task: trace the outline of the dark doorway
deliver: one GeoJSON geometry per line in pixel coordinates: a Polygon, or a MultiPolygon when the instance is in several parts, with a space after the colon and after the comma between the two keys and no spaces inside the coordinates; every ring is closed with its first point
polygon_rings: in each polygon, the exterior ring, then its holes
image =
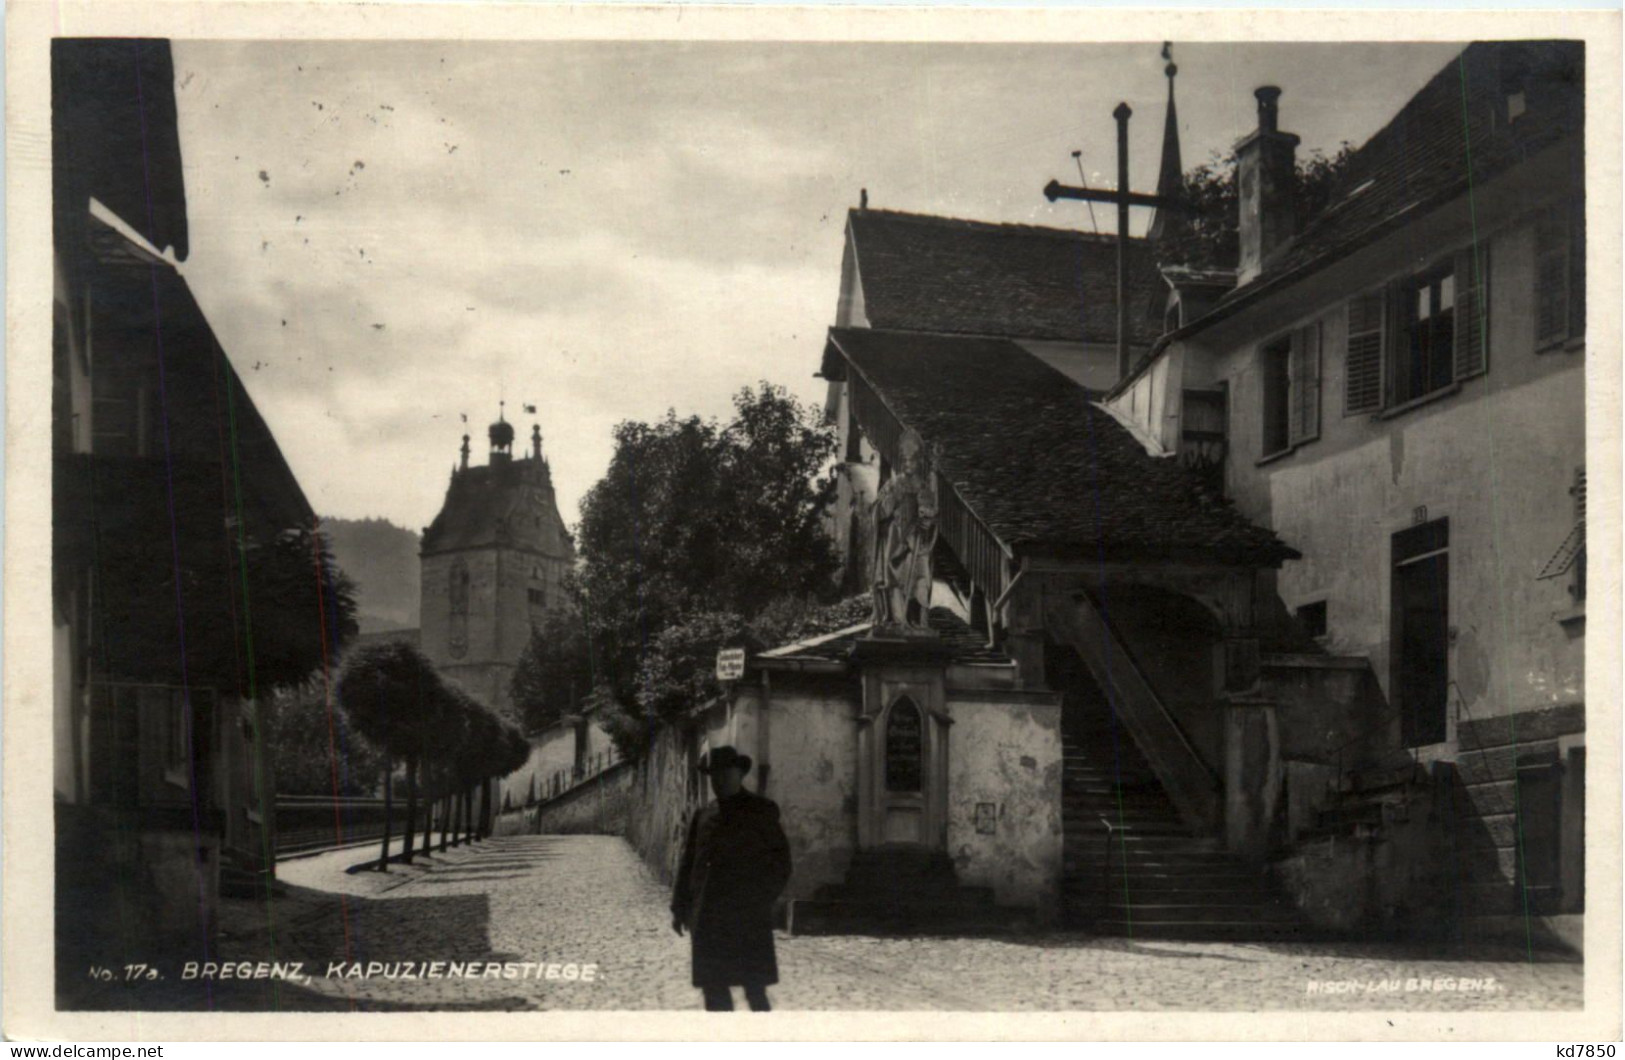
{"type": "Polygon", "coordinates": [[[1393,608],[1394,622],[1392,681],[1391,693],[1402,719],[1406,747],[1444,742],[1447,732],[1449,619],[1448,602],[1448,520],[1435,520],[1393,535],[1393,608]]]}
{"type": "Polygon", "coordinates": [[[1562,768],[1556,750],[1518,756],[1516,767],[1518,874],[1526,911],[1540,916],[1559,912],[1562,895],[1561,880],[1562,768]]]}

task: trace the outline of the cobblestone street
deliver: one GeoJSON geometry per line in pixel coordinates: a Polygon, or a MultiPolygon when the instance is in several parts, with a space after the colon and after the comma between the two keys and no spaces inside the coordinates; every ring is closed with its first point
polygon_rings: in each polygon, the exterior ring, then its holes
{"type": "MultiPolygon", "coordinates": [[[[688,978],[688,942],[669,929],[668,894],[621,838],[594,836],[504,837],[434,855],[428,864],[378,873],[344,871],[367,856],[362,848],[284,864],[279,869],[290,895],[271,904],[240,902],[227,909],[221,961],[304,960],[305,983],[189,982],[180,1007],[389,1010],[402,1008],[691,1010],[699,1004],[688,978]],[[389,973],[438,961],[534,963],[528,978],[390,978],[389,973]],[[345,976],[352,963],[379,965],[362,978],[345,976]],[[328,976],[329,962],[346,962],[339,974],[328,976]]],[[[1579,1008],[1582,1001],[1582,964],[1548,955],[1449,958],[1390,945],[1185,943],[1049,934],[970,939],[845,937],[777,938],[782,982],[771,993],[782,1010],[1376,1011],[1579,1008]],[[1409,980],[1494,980],[1492,988],[1472,993],[1407,990],[1409,980]]]]}

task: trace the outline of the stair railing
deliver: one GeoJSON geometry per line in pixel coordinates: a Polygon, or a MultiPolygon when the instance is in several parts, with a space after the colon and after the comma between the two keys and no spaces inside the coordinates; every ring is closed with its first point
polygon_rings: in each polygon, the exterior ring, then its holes
{"type": "Polygon", "coordinates": [[[1088,592],[1077,591],[1050,599],[1046,607],[1049,628],[1057,638],[1068,641],[1109,696],[1133,739],[1178,810],[1186,826],[1201,834],[1219,826],[1222,809],[1218,779],[1191,745],[1185,733],[1170,713],[1118,634],[1088,592]]]}

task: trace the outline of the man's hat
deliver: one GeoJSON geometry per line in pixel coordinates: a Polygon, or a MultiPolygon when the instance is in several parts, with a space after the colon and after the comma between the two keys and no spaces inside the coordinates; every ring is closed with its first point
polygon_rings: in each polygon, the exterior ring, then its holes
{"type": "Polygon", "coordinates": [[[699,769],[702,773],[710,774],[729,767],[737,768],[742,775],[748,773],[752,764],[752,759],[748,756],[739,754],[734,747],[725,745],[716,748],[700,758],[699,769]]]}

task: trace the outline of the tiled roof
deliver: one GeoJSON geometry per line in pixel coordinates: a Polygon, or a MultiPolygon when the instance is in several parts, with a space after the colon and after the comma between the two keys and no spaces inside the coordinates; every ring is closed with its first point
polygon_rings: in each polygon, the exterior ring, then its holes
{"type": "Polygon", "coordinates": [[[1270,531],[1250,523],[1223,500],[1201,489],[1197,477],[1170,458],[1153,458],[1111,414],[1090,401],[1086,392],[1012,341],[854,329],[832,329],[831,345],[873,388],[896,417],[941,451],[939,471],[990,530],[1011,549],[1106,558],[1192,557],[1227,562],[1270,562],[1298,556],[1270,531]]]}
{"type": "Polygon", "coordinates": [[[421,550],[426,553],[500,545],[533,550],[549,556],[568,556],[573,549],[556,507],[545,463],[529,457],[483,466],[474,466],[455,472],[440,512],[423,534],[421,550]]]}
{"type": "Polygon", "coordinates": [[[1329,206],[1251,283],[1231,293],[1227,302],[1243,298],[1256,286],[1329,260],[1415,215],[1415,211],[1439,205],[1562,139],[1582,134],[1584,121],[1584,44],[1576,41],[1514,41],[1473,43],[1430,80],[1389,123],[1355,152],[1329,206]],[[1508,121],[1508,95],[1513,88],[1522,87],[1524,113],[1508,121]]]}
{"type": "MultiPolygon", "coordinates": [[[[987,647],[985,635],[977,632],[951,611],[942,607],[933,607],[929,617],[930,624],[942,643],[952,647],[950,661],[958,663],[1000,665],[1012,662],[1001,650],[987,647]]],[[[812,642],[785,646],[763,655],[772,659],[816,659],[828,661],[843,661],[848,658],[856,641],[870,630],[869,623],[864,623],[821,638],[813,638],[812,642]]]]}
{"type": "MultiPolygon", "coordinates": [[[[872,209],[854,209],[848,215],[868,322],[876,328],[1110,343],[1116,342],[1116,237],[1045,227],[994,224],[872,209]]],[[[1143,347],[1156,337],[1163,291],[1148,243],[1130,239],[1129,341],[1143,347]]]]}

